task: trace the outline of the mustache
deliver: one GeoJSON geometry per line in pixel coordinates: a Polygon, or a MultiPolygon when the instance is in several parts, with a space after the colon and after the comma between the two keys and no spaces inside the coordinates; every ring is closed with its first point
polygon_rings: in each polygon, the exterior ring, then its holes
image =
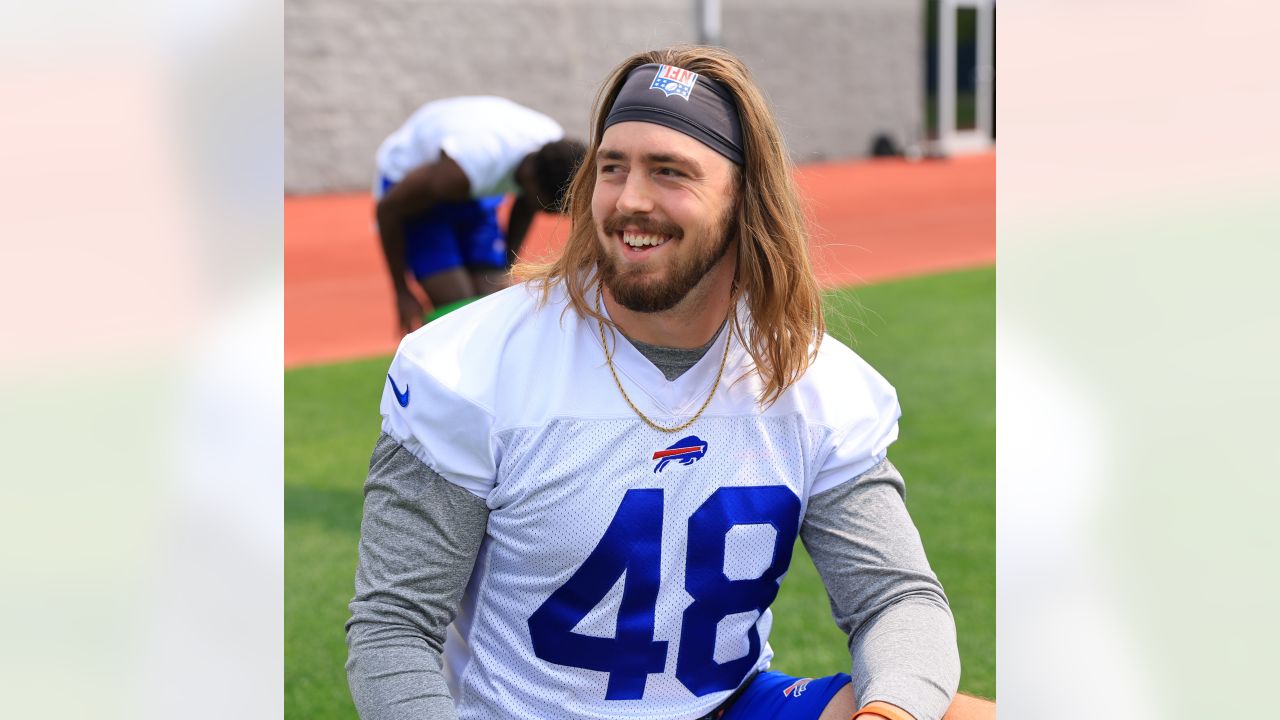
{"type": "Polygon", "coordinates": [[[610,235],[619,233],[629,226],[634,227],[639,231],[648,234],[665,235],[678,239],[682,237],[683,231],[679,226],[671,222],[659,220],[647,215],[636,215],[614,214],[604,220],[602,226],[605,233],[610,235]]]}

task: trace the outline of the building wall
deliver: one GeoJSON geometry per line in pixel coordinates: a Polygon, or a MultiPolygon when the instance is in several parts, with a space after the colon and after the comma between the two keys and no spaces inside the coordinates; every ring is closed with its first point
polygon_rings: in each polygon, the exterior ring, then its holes
{"type": "MultiPolygon", "coordinates": [[[[698,39],[693,0],[434,0],[285,0],[285,190],[297,194],[369,188],[375,149],[412,111],[428,100],[464,94],[503,95],[556,118],[571,136],[585,137],[594,94],[610,68],[637,51],[698,39]]],[[[898,0],[735,0],[723,3],[722,43],[745,60],[774,105],[794,158],[799,162],[864,156],[877,132],[887,132],[901,142],[913,142],[921,132],[923,105],[923,4],[898,0]]]]}
{"type": "Polygon", "coordinates": [[[725,0],[722,44],[740,55],[769,98],[795,162],[856,158],[868,155],[875,135],[887,134],[900,146],[918,143],[924,133],[924,2],[887,0],[725,0]]]}

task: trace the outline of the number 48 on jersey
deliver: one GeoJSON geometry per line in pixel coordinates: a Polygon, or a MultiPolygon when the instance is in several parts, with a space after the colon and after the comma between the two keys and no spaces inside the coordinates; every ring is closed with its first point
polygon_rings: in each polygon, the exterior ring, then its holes
{"type": "MultiPolygon", "coordinates": [[[[660,489],[629,489],[601,539],[576,572],[530,616],[528,623],[535,655],[548,662],[609,673],[606,700],[642,699],[647,676],[665,670],[669,642],[653,639],[660,580],[664,492],[660,489]],[[601,638],[572,631],[604,598],[625,573],[614,638],[601,638]]],[[[728,615],[752,611],[763,613],[777,596],[780,580],[788,568],[798,529],[801,501],[789,487],[780,485],[759,487],[724,487],[713,493],[688,519],[685,589],[694,600],[683,612],[675,677],[696,696],[736,688],[753,668],[760,652],[760,638],[755,622],[747,630],[748,653],[739,658],[719,664],[714,657],[718,622],[728,615]],[[730,580],[723,571],[729,529],[741,525],[771,525],[776,531],[771,563],[758,578],[730,580]]]]}

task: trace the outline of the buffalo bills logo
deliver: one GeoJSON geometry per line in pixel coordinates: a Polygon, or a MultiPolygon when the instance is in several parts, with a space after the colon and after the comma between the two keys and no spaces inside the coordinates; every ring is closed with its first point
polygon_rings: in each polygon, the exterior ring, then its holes
{"type": "Polygon", "coordinates": [[[700,75],[684,69],[672,66],[661,65],[652,82],[649,89],[661,90],[665,96],[679,95],[687,101],[700,75]]]}
{"type": "Polygon", "coordinates": [[[655,451],[652,459],[659,461],[654,469],[655,473],[662,471],[669,462],[675,460],[684,465],[690,465],[704,456],[707,450],[707,443],[696,436],[689,436],[680,440],[668,448],[663,450],[655,451]]]}
{"type": "Polygon", "coordinates": [[[810,678],[804,678],[798,680],[784,690],[783,691],[784,696],[795,698],[800,696],[804,691],[812,679],[810,678]]]}

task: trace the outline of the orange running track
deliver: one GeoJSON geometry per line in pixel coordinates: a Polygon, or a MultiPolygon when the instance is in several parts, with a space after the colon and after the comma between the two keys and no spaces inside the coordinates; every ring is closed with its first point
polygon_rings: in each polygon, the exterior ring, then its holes
{"type": "MultiPolygon", "coordinates": [[[[814,263],[820,280],[826,287],[854,285],[894,278],[992,264],[995,260],[995,155],[990,154],[915,163],[893,160],[803,166],[797,170],[797,180],[810,212],[814,263]]],[[[374,225],[372,199],[367,193],[285,197],[285,367],[374,356],[393,352],[398,342],[391,290],[374,225]]],[[[521,254],[538,258],[559,249],[567,235],[568,221],[540,214],[530,231],[521,254]]]]}

